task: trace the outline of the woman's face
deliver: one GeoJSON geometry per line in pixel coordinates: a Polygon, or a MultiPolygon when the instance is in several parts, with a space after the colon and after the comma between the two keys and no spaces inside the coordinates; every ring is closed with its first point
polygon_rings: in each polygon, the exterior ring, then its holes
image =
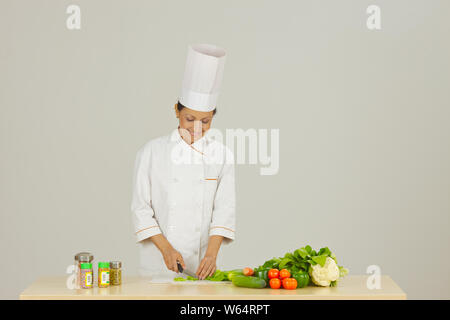
{"type": "Polygon", "coordinates": [[[179,112],[175,104],[175,109],[177,118],[179,118],[179,126],[182,130],[182,135],[185,141],[189,143],[192,143],[201,138],[204,134],[210,128],[213,116],[213,111],[205,112],[193,110],[185,107],[179,112]]]}

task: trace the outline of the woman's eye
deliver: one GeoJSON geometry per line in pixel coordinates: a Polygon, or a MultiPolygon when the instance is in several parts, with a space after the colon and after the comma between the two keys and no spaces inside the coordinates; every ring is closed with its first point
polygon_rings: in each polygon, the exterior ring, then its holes
{"type": "Polygon", "coordinates": [[[193,119],[187,118],[187,121],[191,122],[195,120],[193,119]]]}
{"type": "Polygon", "coordinates": [[[204,121],[206,120],[202,121],[204,123],[202,124],[206,124],[210,121],[208,120],[204,121]]]}

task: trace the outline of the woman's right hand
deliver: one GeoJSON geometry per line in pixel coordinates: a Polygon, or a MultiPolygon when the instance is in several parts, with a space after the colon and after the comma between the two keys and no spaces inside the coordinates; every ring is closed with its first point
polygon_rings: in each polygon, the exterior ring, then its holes
{"type": "Polygon", "coordinates": [[[150,238],[154,243],[163,255],[164,261],[168,269],[178,273],[178,269],[177,260],[182,266],[185,270],[185,264],[182,255],[176,250],[173,247],[167,239],[161,234],[157,234],[150,238]]]}
{"type": "Polygon", "coordinates": [[[178,273],[179,272],[177,262],[178,260],[183,268],[185,268],[185,264],[182,255],[170,245],[168,246],[162,250],[162,254],[164,259],[164,261],[168,269],[178,273]]]}

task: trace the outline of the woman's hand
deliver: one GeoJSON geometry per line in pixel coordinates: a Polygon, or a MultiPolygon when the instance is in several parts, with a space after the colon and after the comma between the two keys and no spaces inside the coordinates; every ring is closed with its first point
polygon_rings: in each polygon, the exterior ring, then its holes
{"type": "Polygon", "coordinates": [[[213,275],[216,269],[216,258],[222,242],[224,236],[216,235],[212,235],[209,239],[208,247],[206,251],[205,255],[198,268],[196,274],[200,280],[202,280],[207,277],[213,275]]]}
{"type": "Polygon", "coordinates": [[[168,269],[178,273],[177,260],[182,266],[185,270],[185,264],[182,255],[176,250],[172,246],[166,238],[161,234],[157,234],[150,238],[160,251],[162,253],[164,261],[168,269]]]}
{"type": "Polygon", "coordinates": [[[179,272],[177,262],[178,260],[183,268],[185,268],[185,264],[182,255],[170,245],[161,251],[164,259],[164,261],[168,269],[178,273],[179,272]]]}
{"type": "Polygon", "coordinates": [[[216,256],[210,255],[205,255],[205,256],[200,263],[196,273],[197,277],[201,280],[205,279],[206,277],[211,276],[213,275],[216,269],[216,256]]]}

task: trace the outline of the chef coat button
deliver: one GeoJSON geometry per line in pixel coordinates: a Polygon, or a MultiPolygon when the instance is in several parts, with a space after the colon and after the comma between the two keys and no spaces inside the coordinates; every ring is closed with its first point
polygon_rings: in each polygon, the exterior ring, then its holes
{"type": "Polygon", "coordinates": [[[175,183],[179,181],[177,178],[173,178],[173,182],[175,182],[175,183]]]}

